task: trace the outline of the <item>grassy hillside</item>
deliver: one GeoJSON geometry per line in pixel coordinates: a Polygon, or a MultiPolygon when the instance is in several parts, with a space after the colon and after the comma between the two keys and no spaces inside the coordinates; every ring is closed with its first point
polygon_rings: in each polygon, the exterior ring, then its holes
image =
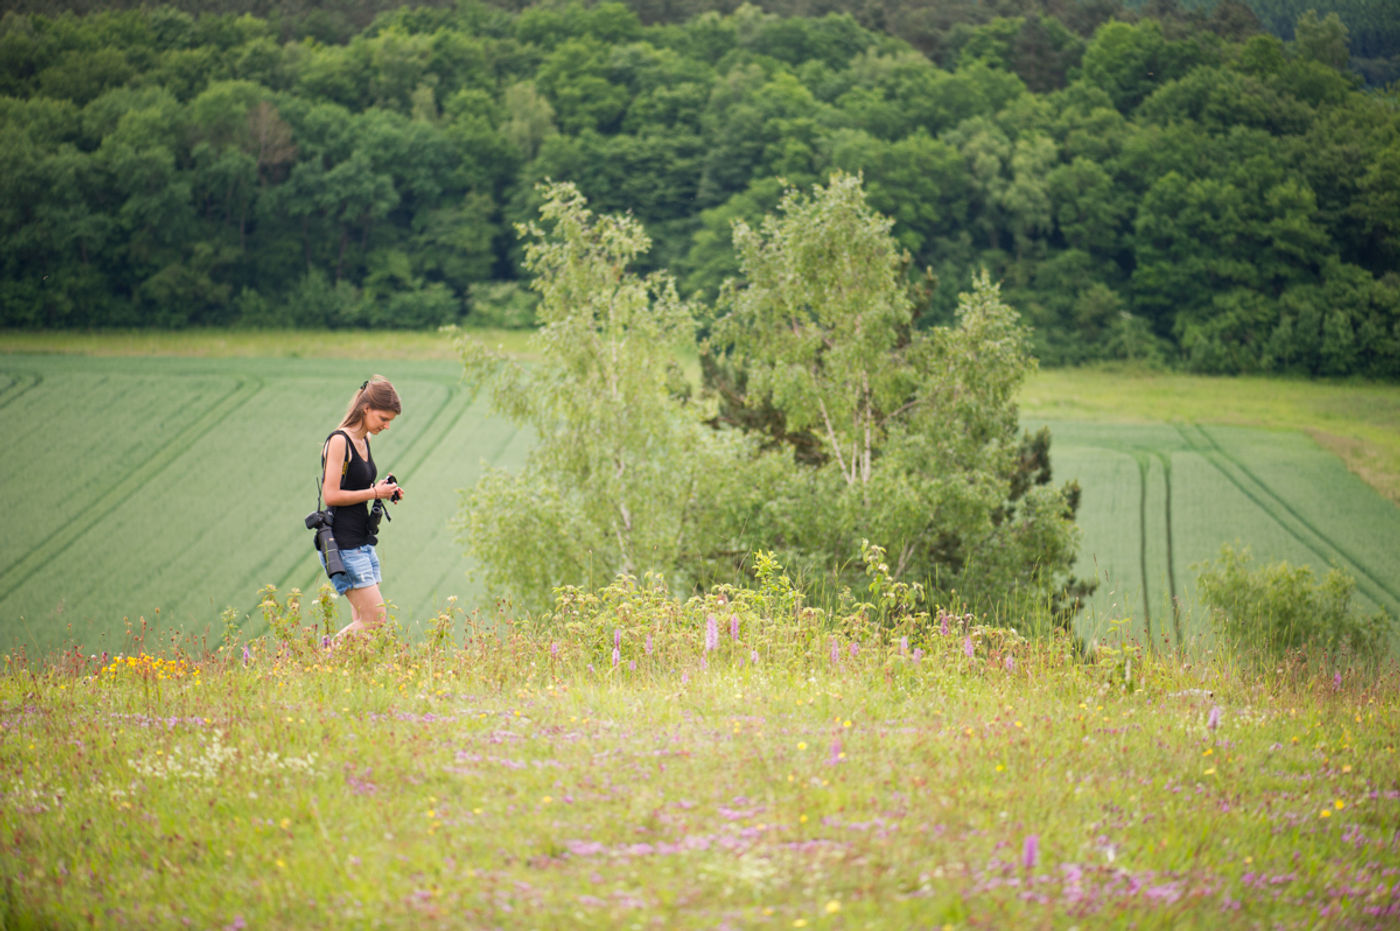
{"type": "Polygon", "coordinates": [[[628,612],[586,617],[568,637],[516,626],[487,636],[449,617],[437,643],[394,640],[328,651],[290,615],[275,619],[285,635],[200,654],[138,649],[117,660],[69,656],[51,667],[8,662],[0,673],[0,762],[9,776],[0,796],[7,843],[0,845],[0,927],[132,927],[809,928],[1007,928],[1276,929],[1393,927],[1400,910],[1396,884],[1400,694],[1393,669],[1378,678],[1327,664],[1244,675],[1220,654],[1189,664],[1117,641],[1082,661],[1064,640],[1029,643],[978,629],[916,632],[909,646],[870,628],[821,633],[752,613],[708,642],[703,611],[650,610],[642,598],[628,612]]]}

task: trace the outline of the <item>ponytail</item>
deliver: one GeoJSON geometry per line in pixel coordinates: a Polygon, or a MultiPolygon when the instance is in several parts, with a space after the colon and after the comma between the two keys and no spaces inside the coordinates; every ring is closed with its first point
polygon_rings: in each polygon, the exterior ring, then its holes
{"type": "Polygon", "coordinates": [[[340,427],[345,428],[355,428],[363,422],[366,410],[370,409],[401,414],[401,403],[398,395],[392,384],[382,376],[376,375],[361,385],[352,397],[340,427]]]}

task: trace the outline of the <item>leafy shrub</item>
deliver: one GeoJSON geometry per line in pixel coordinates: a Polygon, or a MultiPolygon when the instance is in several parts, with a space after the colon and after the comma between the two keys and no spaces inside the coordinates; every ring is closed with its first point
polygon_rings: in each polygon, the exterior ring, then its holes
{"type": "Polygon", "coordinates": [[[1198,592],[1209,609],[1217,635],[1244,653],[1257,653],[1260,659],[1276,659],[1290,652],[1349,652],[1367,661],[1380,657],[1392,619],[1385,611],[1366,613],[1352,603],[1356,582],[1350,575],[1333,567],[1319,583],[1309,566],[1296,567],[1282,561],[1254,569],[1249,547],[1238,549],[1226,544],[1215,562],[1198,565],[1198,592]]]}

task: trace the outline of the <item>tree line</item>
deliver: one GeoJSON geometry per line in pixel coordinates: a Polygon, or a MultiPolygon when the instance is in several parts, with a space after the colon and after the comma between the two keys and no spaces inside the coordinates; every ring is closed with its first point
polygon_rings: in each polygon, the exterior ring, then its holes
{"type": "MultiPolygon", "coordinates": [[[[1350,31],[1350,66],[1376,87],[1400,79],[1400,26],[1389,0],[621,0],[644,24],[679,23],[707,11],[727,16],[746,3],[783,17],[814,17],[846,13],[864,28],[901,38],[946,68],[951,62],[947,55],[959,46],[950,33],[959,28],[984,25],[998,18],[1051,16],[1084,37],[1109,19],[1135,19],[1145,16],[1160,20],[1169,33],[1203,29],[1240,34],[1262,30],[1291,41],[1296,20],[1305,12],[1337,13],[1350,31]]],[[[282,41],[312,38],[324,43],[342,44],[372,24],[377,17],[407,4],[400,0],[177,0],[168,5],[192,15],[250,15],[268,21],[282,41]]],[[[146,0],[14,0],[7,6],[18,12],[49,14],[67,11],[81,14],[146,7],[146,0]]],[[[483,0],[498,8],[517,13],[539,0],[483,0]]],[[[458,0],[417,0],[413,6],[451,9],[458,0]]]]}
{"type": "Polygon", "coordinates": [[[712,302],[739,268],[731,231],[774,210],[786,189],[822,183],[834,171],[859,174],[872,208],[892,218],[921,326],[951,323],[971,269],[985,268],[1033,329],[1033,351],[1051,365],[1099,359],[1153,359],[1211,372],[1269,371],[1396,378],[1400,367],[1400,113],[1394,93],[1367,89],[1349,67],[1350,29],[1336,14],[1300,13],[1287,41],[1262,31],[1248,8],[1227,2],[1197,13],[1164,3],[1162,18],[1101,3],[1022,5],[1023,13],[944,22],[920,35],[870,20],[936,8],[870,2],[860,14],[785,15],[746,5],[680,17],[681,4],[572,3],[514,9],[467,0],[452,6],[387,9],[348,37],[291,35],[276,17],[188,12],[171,6],[62,15],[6,13],[0,33],[0,325],[24,327],[239,325],[421,327],[450,322],[528,325],[535,300],[520,282],[524,250],[514,228],[538,214],[541,180],[572,181],[598,211],[631,213],[654,243],[643,261],[674,272],[683,294],[712,302]]]}

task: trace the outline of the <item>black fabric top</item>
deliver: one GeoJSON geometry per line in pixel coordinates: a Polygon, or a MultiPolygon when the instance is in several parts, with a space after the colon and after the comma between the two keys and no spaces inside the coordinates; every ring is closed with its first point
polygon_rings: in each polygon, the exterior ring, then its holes
{"type": "MultiPolygon", "coordinates": [[[[377,538],[368,530],[369,502],[361,502],[356,504],[330,507],[334,514],[333,531],[337,545],[343,550],[377,543],[377,538]]],[[[362,458],[348,434],[338,429],[331,434],[339,433],[346,438],[349,459],[343,462],[340,484],[341,490],[362,490],[373,487],[377,474],[367,436],[365,440],[367,458],[362,458]]]]}

